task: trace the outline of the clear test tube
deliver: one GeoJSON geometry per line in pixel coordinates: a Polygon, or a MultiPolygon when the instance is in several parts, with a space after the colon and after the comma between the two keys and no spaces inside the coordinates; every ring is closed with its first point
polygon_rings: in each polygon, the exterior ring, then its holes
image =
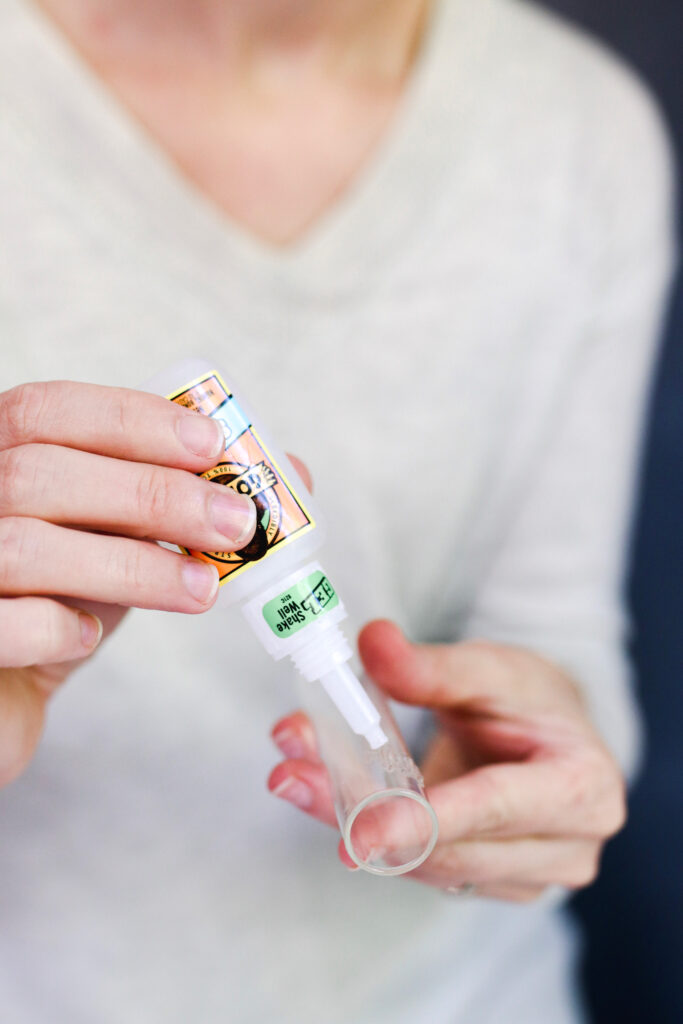
{"type": "Polygon", "coordinates": [[[311,720],[316,736],[318,751],[328,771],[339,828],[349,855],[360,868],[377,875],[399,875],[412,871],[425,861],[434,848],[438,834],[438,822],[434,811],[425,794],[423,777],[405,745],[384,694],[365,676],[360,680],[381,717],[380,724],[389,741],[378,749],[372,749],[364,738],[353,732],[322,686],[297,676],[296,687],[302,708],[311,720]]]}

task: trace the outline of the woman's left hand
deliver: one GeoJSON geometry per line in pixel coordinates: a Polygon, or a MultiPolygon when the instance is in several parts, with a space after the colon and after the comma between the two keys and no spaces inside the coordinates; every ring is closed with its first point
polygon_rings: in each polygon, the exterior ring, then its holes
{"type": "MultiPolygon", "coordinates": [[[[534,900],[547,886],[582,887],[595,880],[603,845],[625,822],[625,790],[619,768],[593,727],[577,686],[559,668],[527,650],[479,642],[420,646],[408,642],[394,624],[377,620],[364,628],[358,640],[361,657],[369,676],[393,699],[433,710],[440,727],[422,766],[430,799],[439,820],[439,842],[426,862],[408,876],[444,890],[472,889],[481,896],[518,902],[534,900]]],[[[337,826],[326,769],[317,755],[312,724],[298,711],[275,724],[273,738],[286,759],[274,768],[268,782],[270,790],[323,822],[337,826]]],[[[355,867],[340,841],[339,856],[348,867],[355,867]]]]}

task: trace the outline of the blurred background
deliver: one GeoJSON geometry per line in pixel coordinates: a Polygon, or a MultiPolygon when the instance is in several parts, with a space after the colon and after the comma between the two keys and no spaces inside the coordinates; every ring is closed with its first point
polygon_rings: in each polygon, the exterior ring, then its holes
{"type": "MultiPolygon", "coordinates": [[[[649,738],[646,768],[632,792],[629,826],[606,850],[601,880],[574,901],[574,909],[588,937],[582,975],[595,1024],[681,1024],[683,1020],[683,724],[683,372],[683,284],[679,273],[652,407],[641,498],[635,531],[630,588],[634,624],[633,651],[649,738]]],[[[626,57],[642,73],[659,98],[675,139],[680,171],[683,160],[683,0],[548,0],[545,5],[584,26],[626,57]]]]}

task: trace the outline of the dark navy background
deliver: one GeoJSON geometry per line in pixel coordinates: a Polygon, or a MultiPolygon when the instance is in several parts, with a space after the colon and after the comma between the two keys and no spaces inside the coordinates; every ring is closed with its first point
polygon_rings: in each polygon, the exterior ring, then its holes
{"type": "MultiPolygon", "coordinates": [[[[678,277],[653,405],[632,560],[630,593],[635,625],[633,652],[640,682],[640,697],[650,737],[647,765],[631,796],[629,826],[607,848],[599,881],[576,899],[574,908],[587,934],[587,952],[582,972],[595,1024],[683,1024],[683,697],[683,285],[678,277]]],[[[659,96],[677,145],[680,170],[683,154],[683,0],[546,0],[546,5],[593,31],[637,66],[659,96]]]]}

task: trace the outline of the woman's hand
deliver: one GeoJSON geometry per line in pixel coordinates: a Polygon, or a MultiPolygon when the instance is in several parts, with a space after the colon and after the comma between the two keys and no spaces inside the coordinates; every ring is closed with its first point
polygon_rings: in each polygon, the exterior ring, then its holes
{"type": "Polygon", "coordinates": [[[159,397],[134,391],[67,382],[25,384],[0,395],[0,786],[18,775],[30,759],[40,734],[46,700],[51,692],[119,621],[128,605],[198,614],[213,605],[219,583],[216,568],[148,542],[149,537],[200,550],[238,550],[253,536],[256,508],[251,500],[195,476],[216,464],[225,447],[220,424],[159,397]]]}
{"type": "MultiPolygon", "coordinates": [[[[592,725],[577,688],[559,668],[526,650],[478,642],[444,645],[415,645],[408,642],[393,623],[378,621],[367,625],[359,637],[360,654],[367,672],[391,698],[432,709],[440,726],[423,766],[429,797],[439,820],[439,840],[431,856],[410,877],[443,889],[475,886],[480,896],[522,902],[536,898],[548,885],[579,888],[595,880],[604,841],[622,827],[625,820],[624,786],[618,767],[592,725]]],[[[336,824],[326,772],[316,753],[312,726],[300,711],[278,722],[272,736],[287,759],[272,770],[268,788],[326,823],[336,824]]],[[[355,867],[340,841],[340,859],[350,867],[355,867]]]]}

